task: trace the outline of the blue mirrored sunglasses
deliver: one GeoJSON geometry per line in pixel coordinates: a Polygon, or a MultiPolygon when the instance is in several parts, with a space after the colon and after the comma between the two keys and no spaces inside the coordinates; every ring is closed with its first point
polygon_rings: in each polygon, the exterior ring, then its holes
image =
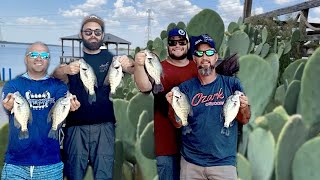
{"type": "Polygon", "coordinates": [[[195,56],[200,57],[202,57],[205,53],[207,56],[211,56],[215,55],[216,51],[211,49],[212,50],[200,51],[196,50],[194,53],[195,56]]]}
{"type": "Polygon", "coordinates": [[[26,55],[33,59],[35,59],[39,57],[39,55],[41,59],[45,60],[49,60],[50,56],[48,52],[38,52],[32,51],[34,52],[30,52],[26,55]]]}

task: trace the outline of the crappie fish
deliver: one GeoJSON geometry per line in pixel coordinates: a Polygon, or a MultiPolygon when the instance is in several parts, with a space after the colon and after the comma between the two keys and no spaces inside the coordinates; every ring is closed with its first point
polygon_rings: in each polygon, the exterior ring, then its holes
{"type": "Polygon", "coordinates": [[[56,101],[54,105],[49,112],[47,122],[52,122],[52,126],[50,132],[49,130],[48,137],[51,138],[59,140],[58,139],[59,134],[59,129],[63,123],[68,114],[70,110],[71,104],[70,99],[72,98],[72,94],[68,92],[67,92],[66,96],[60,98],[56,101]]]}
{"type": "Polygon", "coordinates": [[[121,86],[122,78],[124,75],[123,73],[121,64],[119,60],[120,56],[114,56],[111,64],[109,68],[108,74],[106,80],[109,81],[104,83],[110,84],[111,91],[109,92],[112,94],[114,94],[115,93],[117,88],[121,86]]]}
{"type": "Polygon", "coordinates": [[[147,72],[151,78],[155,81],[155,86],[154,84],[153,92],[156,94],[164,90],[163,86],[161,83],[162,68],[159,57],[155,54],[151,52],[148,50],[144,50],[144,51],[146,55],[145,67],[147,72]]]}
{"type": "Polygon", "coordinates": [[[239,91],[235,91],[234,94],[229,96],[224,104],[223,109],[224,117],[225,121],[224,123],[224,127],[228,128],[233,120],[235,119],[238,113],[240,106],[240,96],[244,94],[243,93],[239,91]]]}
{"type": "Polygon", "coordinates": [[[91,104],[96,101],[96,96],[95,89],[93,88],[97,87],[97,79],[93,70],[91,66],[88,64],[82,59],[79,60],[80,66],[80,78],[83,83],[83,84],[85,88],[88,93],[89,97],[88,98],[89,103],[91,104]]]}
{"type": "Polygon", "coordinates": [[[14,99],[14,103],[13,108],[11,111],[11,115],[13,112],[14,116],[14,126],[18,128],[21,128],[21,131],[19,135],[19,139],[25,139],[29,138],[28,128],[27,125],[32,122],[32,115],[28,101],[27,101],[18,91],[13,94],[14,99]]]}
{"type": "Polygon", "coordinates": [[[179,87],[173,87],[171,91],[172,92],[173,92],[172,104],[172,108],[174,109],[176,117],[176,121],[178,122],[181,121],[183,126],[187,126],[188,124],[188,120],[187,122],[188,116],[192,114],[191,107],[187,98],[185,94],[180,91],[179,87]]]}

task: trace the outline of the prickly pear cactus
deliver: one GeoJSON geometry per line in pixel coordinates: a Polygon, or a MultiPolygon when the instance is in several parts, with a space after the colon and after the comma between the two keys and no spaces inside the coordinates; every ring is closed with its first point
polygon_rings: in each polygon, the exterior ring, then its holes
{"type": "Polygon", "coordinates": [[[295,60],[294,62],[289,64],[284,71],[281,77],[280,82],[283,84],[285,81],[286,79],[289,83],[293,80],[294,76],[295,73],[298,67],[301,63],[305,63],[308,61],[305,59],[298,59],[300,60],[295,60]]]}
{"type": "Polygon", "coordinates": [[[247,54],[249,50],[250,42],[248,35],[244,32],[240,31],[236,31],[230,36],[228,42],[227,42],[229,49],[230,47],[230,52],[231,54],[236,53],[240,56],[246,55],[247,54]]]}
{"type": "Polygon", "coordinates": [[[203,9],[203,10],[194,16],[192,18],[189,22],[187,26],[187,31],[190,37],[191,36],[198,36],[202,34],[209,34],[214,40],[215,41],[216,49],[219,49],[223,39],[225,30],[224,29],[224,23],[222,19],[218,13],[210,9],[203,9]]]}
{"type": "Polygon", "coordinates": [[[286,93],[284,101],[284,106],[289,115],[292,115],[297,113],[298,100],[301,86],[301,81],[297,80],[293,80],[289,85],[287,90],[286,93]]]}
{"type": "Polygon", "coordinates": [[[238,153],[237,154],[237,166],[238,178],[245,180],[251,180],[252,178],[251,167],[250,163],[242,154],[238,153]]]}
{"type": "Polygon", "coordinates": [[[295,154],[297,151],[307,139],[308,131],[303,122],[301,115],[292,115],[284,126],[279,136],[279,138],[278,142],[276,146],[275,171],[276,175],[276,180],[292,180],[292,164],[295,154]]]}
{"type": "Polygon", "coordinates": [[[319,94],[320,84],[318,78],[314,78],[319,76],[320,72],[320,60],[319,62],[320,54],[320,48],[318,48],[307,61],[305,66],[301,80],[301,88],[297,112],[302,115],[304,122],[310,127],[316,124],[320,124],[320,115],[319,106],[320,98],[319,94]]]}
{"type": "Polygon", "coordinates": [[[269,180],[272,174],[274,166],[275,148],[275,141],[273,136],[272,133],[261,128],[257,128],[250,134],[249,138],[248,151],[248,159],[251,165],[252,179],[253,180],[269,180]]]}
{"type": "Polygon", "coordinates": [[[312,139],[303,144],[296,153],[293,162],[292,168],[293,180],[318,180],[320,176],[320,170],[319,172],[320,163],[319,159],[320,155],[320,150],[319,152],[320,144],[320,137],[316,137],[312,139]]]}

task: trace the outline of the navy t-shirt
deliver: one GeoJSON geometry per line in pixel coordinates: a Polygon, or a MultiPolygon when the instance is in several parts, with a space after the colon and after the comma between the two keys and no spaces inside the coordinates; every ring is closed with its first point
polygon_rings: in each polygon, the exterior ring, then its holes
{"type": "Polygon", "coordinates": [[[182,128],[182,143],[181,154],[188,162],[199,165],[204,167],[213,166],[231,165],[235,166],[236,162],[236,151],[238,131],[238,125],[237,121],[233,121],[232,125],[228,129],[229,136],[220,132],[224,128],[223,105],[227,98],[237,90],[243,92],[243,89],[238,79],[233,77],[225,76],[218,74],[216,79],[211,83],[206,85],[202,85],[197,77],[182,83],[179,87],[182,92],[186,94],[192,107],[193,114],[188,119],[189,125],[182,128]],[[191,129],[190,133],[186,132],[191,129]]]}
{"type": "Polygon", "coordinates": [[[76,111],[70,112],[67,118],[66,125],[67,127],[81,125],[86,125],[97,124],[107,122],[115,122],[115,118],[114,114],[113,105],[109,98],[110,89],[110,85],[104,85],[103,83],[108,71],[110,65],[112,61],[113,55],[106,50],[101,50],[101,52],[97,54],[88,54],[84,52],[84,56],[83,59],[91,66],[94,71],[97,78],[97,82],[98,86],[95,90],[96,96],[96,102],[90,104],[88,100],[88,95],[80,78],[80,73],[73,75],[68,75],[69,81],[69,91],[73,94],[77,96],[77,98],[81,104],[80,108],[76,111]]]}
{"type": "Polygon", "coordinates": [[[14,127],[14,115],[9,113],[9,139],[8,146],[5,158],[5,162],[9,164],[28,166],[35,165],[33,166],[49,165],[61,162],[60,153],[60,146],[58,140],[48,138],[48,134],[51,128],[52,124],[47,122],[48,114],[53,105],[58,99],[66,94],[67,90],[67,86],[60,80],[52,78],[48,78],[41,80],[32,80],[22,76],[18,76],[18,77],[6,83],[3,88],[3,97],[6,97],[8,93],[13,93],[17,91],[27,100],[30,106],[32,115],[32,123],[28,125],[29,138],[25,139],[19,139],[20,128],[14,127]]]}

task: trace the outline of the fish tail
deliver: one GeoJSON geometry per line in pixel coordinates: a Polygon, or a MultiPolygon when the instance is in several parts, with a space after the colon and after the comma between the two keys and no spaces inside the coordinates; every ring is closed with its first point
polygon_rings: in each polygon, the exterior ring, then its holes
{"type": "Polygon", "coordinates": [[[88,100],[91,105],[93,103],[91,102],[96,102],[96,94],[95,93],[93,94],[89,94],[88,96],[88,100]]]}
{"type": "Polygon", "coordinates": [[[163,85],[161,83],[159,84],[155,84],[153,90],[154,93],[156,94],[163,91],[164,89],[163,85]]]}
{"type": "Polygon", "coordinates": [[[28,130],[23,130],[25,131],[21,131],[19,135],[19,139],[25,139],[29,138],[29,135],[28,130]]]}
{"type": "Polygon", "coordinates": [[[51,129],[48,134],[48,137],[54,139],[58,140],[58,131],[56,130],[51,129]]]}

